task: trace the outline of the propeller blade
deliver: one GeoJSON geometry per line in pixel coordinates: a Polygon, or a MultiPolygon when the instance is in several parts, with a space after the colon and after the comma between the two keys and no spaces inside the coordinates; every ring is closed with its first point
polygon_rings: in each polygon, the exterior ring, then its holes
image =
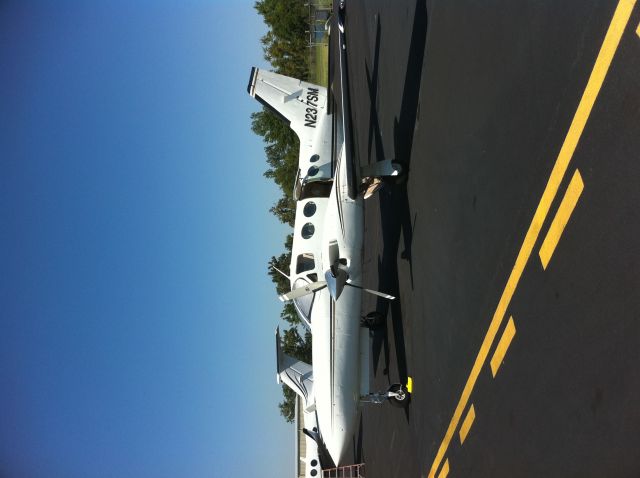
{"type": "Polygon", "coordinates": [[[377,296],[390,300],[395,300],[395,297],[391,295],[377,291],[365,288],[362,288],[364,291],[377,296]]]}
{"type": "Polygon", "coordinates": [[[395,297],[391,295],[377,291],[365,288],[349,282],[348,281],[346,285],[357,288],[374,295],[390,300],[395,300],[395,297]]]}
{"type": "Polygon", "coordinates": [[[285,302],[310,294],[327,286],[326,281],[318,281],[302,287],[297,288],[285,294],[280,295],[279,298],[281,301],[285,302]]]}

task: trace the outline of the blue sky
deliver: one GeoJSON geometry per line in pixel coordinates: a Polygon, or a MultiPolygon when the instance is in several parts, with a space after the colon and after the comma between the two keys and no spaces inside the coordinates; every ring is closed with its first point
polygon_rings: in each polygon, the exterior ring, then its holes
{"type": "Polygon", "coordinates": [[[281,307],[265,270],[269,256],[281,253],[286,230],[267,212],[279,193],[262,175],[265,165],[262,141],[251,133],[249,115],[259,107],[245,92],[251,65],[265,66],[258,39],[266,30],[250,1],[4,1],[0,7],[0,477],[173,477],[291,476],[293,472],[293,428],[278,415],[279,386],[275,384],[274,330],[281,307]]]}

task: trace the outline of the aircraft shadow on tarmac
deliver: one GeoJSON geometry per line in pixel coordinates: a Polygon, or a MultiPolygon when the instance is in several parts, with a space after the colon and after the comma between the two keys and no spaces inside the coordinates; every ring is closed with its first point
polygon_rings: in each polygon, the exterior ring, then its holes
{"type": "Polygon", "coordinates": [[[364,462],[363,449],[363,421],[362,416],[360,416],[357,435],[353,439],[353,449],[354,463],[360,463],[364,462]]]}
{"type": "MultiPolygon", "coordinates": [[[[397,257],[402,236],[403,247],[401,258],[409,262],[411,285],[413,290],[412,249],[412,238],[417,218],[415,214],[412,221],[406,184],[397,184],[387,183],[378,194],[383,245],[382,253],[378,258],[378,289],[400,297],[400,289],[397,257]]],[[[427,12],[424,0],[418,0],[416,4],[403,90],[400,113],[394,120],[393,138],[394,142],[395,160],[400,161],[408,171],[411,158],[414,131],[419,113],[418,107],[427,31],[427,12]]],[[[374,147],[375,160],[385,160],[382,134],[380,129],[377,110],[378,71],[381,33],[380,17],[378,15],[372,69],[365,63],[365,70],[370,104],[368,158],[372,157],[372,143],[374,147]]],[[[408,375],[403,324],[401,300],[388,301],[384,299],[377,299],[376,310],[387,316],[390,310],[398,373],[401,381],[406,384],[408,375]]],[[[382,349],[385,357],[383,374],[387,375],[390,385],[389,370],[390,357],[387,328],[385,323],[385,327],[373,332],[373,354],[374,374],[377,374],[382,349]]],[[[409,420],[409,409],[405,408],[406,419],[409,420]]]]}

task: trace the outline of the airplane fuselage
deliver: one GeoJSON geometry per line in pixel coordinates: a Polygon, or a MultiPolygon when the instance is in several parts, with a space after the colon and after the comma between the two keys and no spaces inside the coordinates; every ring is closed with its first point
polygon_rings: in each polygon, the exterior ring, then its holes
{"type": "MultiPolygon", "coordinates": [[[[344,126],[341,118],[328,112],[328,98],[326,88],[253,68],[248,88],[249,93],[285,120],[300,138],[299,170],[295,183],[293,196],[296,201],[296,212],[289,277],[292,291],[308,288],[326,279],[328,272],[339,266],[351,282],[361,285],[364,223],[362,196],[350,197],[349,180],[353,165],[344,145],[344,126]]],[[[351,445],[358,417],[361,394],[369,392],[361,389],[361,383],[368,382],[368,368],[363,382],[361,366],[363,351],[368,351],[368,342],[361,348],[361,289],[351,286],[342,288],[339,298],[326,287],[294,299],[294,304],[299,315],[312,332],[313,384],[313,397],[306,400],[308,410],[315,409],[320,437],[336,465],[344,464],[345,456],[351,445]]],[[[294,384],[298,394],[304,394],[304,383],[294,384]]]]}

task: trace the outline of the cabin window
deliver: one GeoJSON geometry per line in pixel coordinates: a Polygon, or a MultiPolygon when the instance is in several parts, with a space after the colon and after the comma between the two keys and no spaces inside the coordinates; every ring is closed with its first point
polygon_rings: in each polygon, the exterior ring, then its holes
{"type": "Polygon", "coordinates": [[[305,217],[310,217],[314,215],[317,209],[316,205],[313,201],[309,201],[304,207],[303,209],[303,213],[305,217]]]}
{"type": "Polygon", "coordinates": [[[312,177],[318,174],[319,170],[318,166],[314,166],[316,165],[309,167],[307,174],[310,177],[312,177]]]}
{"type": "Polygon", "coordinates": [[[316,469],[312,469],[310,473],[312,477],[315,477],[317,475],[317,471],[316,469]]]}
{"type": "Polygon", "coordinates": [[[312,237],[315,231],[315,228],[313,224],[309,222],[304,225],[301,230],[301,234],[304,239],[308,239],[312,237]]]}
{"type": "Polygon", "coordinates": [[[320,158],[318,154],[315,154],[310,157],[310,162],[317,162],[319,159],[320,158]]]}
{"type": "Polygon", "coordinates": [[[315,263],[313,254],[307,253],[303,253],[305,254],[301,254],[297,257],[296,270],[296,275],[307,271],[315,270],[315,263]]]}

